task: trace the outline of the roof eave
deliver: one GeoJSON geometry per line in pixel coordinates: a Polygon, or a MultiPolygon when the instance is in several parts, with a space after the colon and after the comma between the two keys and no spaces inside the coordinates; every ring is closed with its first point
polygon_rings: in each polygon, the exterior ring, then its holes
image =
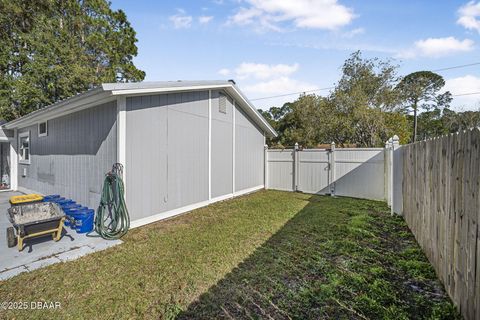
{"type": "Polygon", "coordinates": [[[1,126],[4,129],[12,129],[25,127],[38,122],[61,116],[67,114],[73,110],[80,110],[88,108],[96,104],[100,101],[111,100],[112,96],[110,92],[106,92],[100,87],[98,87],[68,99],[60,101],[44,108],[34,111],[24,116],[6,123],[1,126]]]}
{"type": "Polygon", "coordinates": [[[276,131],[271,126],[267,121],[258,111],[254,106],[238,88],[236,85],[232,84],[228,86],[230,87],[232,91],[234,95],[234,96],[248,108],[247,112],[253,118],[254,118],[258,119],[260,123],[258,123],[262,128],[264,130],[265,134],[267,134],[271,137],[277,137],[278,135],[276,131]],[[248,112],[249,109],[250,112],[248,112]]]}
{"type": "Polygon", "coordinates": [[[265,133],[272,137],[278,137],[277,133],[256,109],[236,85],[230,82],[216,85],[200,85],[169,87],[125,89],[112,88],[101,86],[99,87],[33,112],[22,117],[4,124],[1,127],[5,129],[12,129],[25,127],[39,122],[54,118],[76,111],[88,108],[115,99],[115,96],[124,95],[136,95],[200,90],[225,89],[240,102],[247,113],[261,128],[265,133]]]}
{"type": "Polygon", "coordinates": [[[185,86],[171,87],[149,88],[119,89],[113,88],[111,92],[113,96],[122,95],[127,95],[131,96],[149,94],[160,93],[177,92],[197,90],[225,89],[240,102],[243,104],[244,109],[264,131],[267,134],[271,137],[278,137],[277,133],[260,113],[256,109],[253,105],[240,90],[236,85],[230,82],[216,85],[199,85],[185,86]]]}

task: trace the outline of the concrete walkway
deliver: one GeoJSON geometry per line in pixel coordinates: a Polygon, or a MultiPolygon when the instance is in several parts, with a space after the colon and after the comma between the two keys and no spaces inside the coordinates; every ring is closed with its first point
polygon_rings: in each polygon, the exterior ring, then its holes
{"type": "Polygon", "coordinates": [[[79,234],[68,227],[64,228],[64,233],[60,241],[57,242],[53,241],[51,235],[26,240],[23,251],[19,252],[17,247],[8,248],[6,238],[6,228],[11,226],[7,216],[7,210],[10,206],[9,201],[10,196],[22,194],[17,192],[0,192],[0,280],[4,280],[23,272],[27,272],[56,263],[63,262],[76,259],[87,254],[102,250],[122,243],[121,239],[111,241],[100,238],[96,238],[88,237],[84,234],[79,234]]]}

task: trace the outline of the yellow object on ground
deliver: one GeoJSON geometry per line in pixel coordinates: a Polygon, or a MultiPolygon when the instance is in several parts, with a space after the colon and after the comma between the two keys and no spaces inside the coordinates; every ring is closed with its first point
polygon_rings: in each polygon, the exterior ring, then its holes
{"type": "Polygon", "coordinates": [[[23,251],[24,241],[26,239],[41,236],[52,233],[51,234],[54,241],[59,241],[61,238],[64,225],[65,218],[63,216],[59,222],[58,226],[54,228],[27,235],[23,235],[19,232],[17,232],[17,245],[18,251],[23,251]]]}
{"type": "Polygon", "coordinates": [[[38,202],[43,200],[43,196],[42,196],[38,194],[28,194],[26,195],[13,196],[9,198],[11,199],[9,200],[11,205],[25,204],[27,203],[38,202]]]}

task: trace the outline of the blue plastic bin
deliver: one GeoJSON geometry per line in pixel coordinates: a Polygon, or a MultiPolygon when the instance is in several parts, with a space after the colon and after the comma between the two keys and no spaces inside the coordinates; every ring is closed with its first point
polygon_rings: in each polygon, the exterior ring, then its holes
{"type": "Polygon", "coordinates": [[[43,198],[44,203],[45,202],[54,202],[55,200],[60,198],[60,195],[48,195],[43,198]]]}
{"type": "Polygon", "coordinates": [[[64,211],[68,209],[82,208],[80,207],[83,207],[79,204],[75,203],[68,203],[70,204],[62,205],[61,206],[61,207],[64,211]]]}
{"type": "Polygon", "coordinates": [[[79,233],[85,233],[90,232],[93,230],[94,220],[94,211],[93,209],[89,209],[87,210],[82,212],[82,214],[77,215],[75,219],[75,230],[79,233]]]}
{"type": "Polygon", "coordinates": [[[70,204],[75,204],[76,202],[70,199],[63,199],[65,200],[56,201],[56,202],[59,206],[63,207],[70,204]]]}
{"type": "Polygon", "coordinates": [[[79,204],[75,204],[77,203],[73,204],[69,204],[64,206],[62,206],[62,210],[63,210],[67,217],[64,224],[66,226],[70,226],[70,223],[71,213],[74,213],[78,211],[78,209],[82,208],[83,207],[79,204]]]}
{"type": "Polygon", "coordinates": [[[77,220],[82,218],[82,216],[86,214],[90,209],[86,207],[78,207],[80,208],[75,208],[67,209],[67,211],[65,212],[69,217],[75,221],[75,223],[69,225],[71,229],[76,229],[75,224],[77,220]]]}

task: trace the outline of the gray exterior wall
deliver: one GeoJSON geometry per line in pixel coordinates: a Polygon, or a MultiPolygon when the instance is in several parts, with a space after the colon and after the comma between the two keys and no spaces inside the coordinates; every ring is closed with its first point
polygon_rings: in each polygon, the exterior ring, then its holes
{"type": "Polygon", "coordinates": [[[212,151],[211,155],[212,185],[212,198],[213,198],[233,193],[233,176],[232,172],[233,168],[233,100],[227,97],[226,109],[226,113],[219,112],[219,95],[218,91],[212,91],[212,138],[211,143],[212,151]]]}
{"type": "Polygon", "coordinates": [[[127,201],[132,220],[138,219],[199,202],[208,200],[208,91],[192,92],[134,97],[127,97],[127,138],[126,149],[127,157],[126,161],[127,201]]]}
{"type": "MultiPolygon", "coordinates": [[[[209,146],[209,91],[189,92],[143,96],[127,97],[126,185],[127,193],[127,202],[132,220],[136,220],[187,206],[209,201],[209,176],[208,172],[209,146]]],[[[233,194],[233,177],[235,173],[235,192],[263,185],[263,134],[243,112],[233,106],[233,101],[228,97],[225,113],[219,112],[219,92],[212,89],[211,96],[211,199],[233,194]],[[236,134],[235,151],[236,155],[235,162],[236,169],[233,173],[233,139],[234,129],[236,134]],[[237,125],[233,127],[233,112],[237,125]]]]}
{"type": "Polygon", "coordinates": [[[111,102],[48,121],[48,137],[38,137],[38,126],[34,125],[17,130],[19,134],[26,131],[30,131],[30,154],[31,160],[30,164],[19,164],[18,171],[18,187],[45,194],[59,194],[96,210],[98,206],[105,173],[111,169],[112,164],[116,162],[117,154],[117,136],[116,119],[117,111],[116,102],[111,102]]]}
{"type": "Polygon", "coordinates": [[[263,133],[245,114],[240,108],[236,107],[235,121],[236,125],[235,142],[235,187],[236,191],[247,189],[259,186],[264,184],[264,137],[263,133]]]}
{"type": "Polygon", "coordinates": [[[14,132],[13,130],[1,129],[0,130],[0,139],[4,139],[13,138],[14,136],[14,132]]]}

